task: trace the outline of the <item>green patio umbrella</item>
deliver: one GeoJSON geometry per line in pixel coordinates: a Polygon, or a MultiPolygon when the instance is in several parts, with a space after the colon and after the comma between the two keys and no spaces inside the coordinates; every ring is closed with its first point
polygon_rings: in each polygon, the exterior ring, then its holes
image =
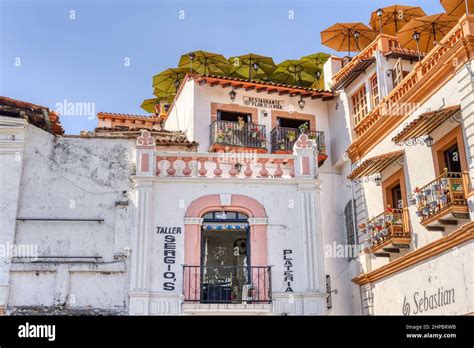
{"type": "Polygon", "coordinates": [[[160,104],[160,100],[157,98],[150,98],[152,99],[148,99],[144,100],[142,104],[141,103],[141,108],[150,113],[155,113],[156,111],[156,105],[158,105],[160,104]]]}
{"type": "Polygon", "coordinates": [[[182,55],[179,62],[178,66],[184,69],[188,72],[193,72],[201,74],[222,75],[228,75],[229,71],[231,67],[230,64],[225,57],[220,54],[213,53],[199,50],[182,55]]]}
{"type": "Polygon", "coordinates": [[[286,60],[277,65],[277,68],[271,76],[270,80],[275,82],[303,86],[307,87],[311,85],[316,81],[316,77],[317,71],[320,71],[320,69],[317,65],[312,62],[308,60],[286,60]]]}
{"type": "Polygon", "coordinates": [[[309,55],[301,57],[301,60],[308,60],[312,62],[316,65],[317,65],[319,69],[315,74],[315,80],[316,80],[311,86],[312,88],[319,89],[324,89],[324,78],[323,67],[326,62],[331,56],[330,54],[319,52],[320,53],[316,53],[309,55]]]}
{"type": "Polygon", "coordinates": [[[157,90],[161,91],[168,95],[171,94],[176,93],[181,83],[186,75],[186,70],[181,68],[170,68],[161,72],[153,77],[153,87],[157,90]]]}
{"type": "Polygon", "coordinates": [[[308,60],[312,62],[319,67],[323,68],[322,67],[331,56],[330,54],[319,52],[320,53],[316,53],[309,55],[301,57],[300,60],[308,60]]]}
{"type": "Polygon", "coordinates": [[[160,109],[163,105],[167,104],[171,104],[172,103],[174,99],[174,95],[170,95],[167,97],[158,97],[144,100],[142,104],[141,103],[141,108],[150,113],[156,113],[156,104],[160,105],[160,109]]]}
{"type": "Polygon", "coordinates": [[[229,58],[229,61],[231,65],[231,68],[229,72],[232,76],[246,79],[250,80],[257,79],[264,80],[268,80],[270,75],[276,70],[276,66],[272,58],[251,53],[250,54],[242,55],[229,58]]]}

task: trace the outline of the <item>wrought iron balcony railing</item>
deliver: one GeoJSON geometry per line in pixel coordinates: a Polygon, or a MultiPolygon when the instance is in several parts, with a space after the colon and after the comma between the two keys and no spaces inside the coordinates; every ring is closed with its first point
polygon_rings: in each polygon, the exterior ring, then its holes
{"type": "Polygon", "coordinates": [[[359,226],[360,230],[365,230],[368,236],[369,244],[369,250],[374,251],[380,247],[389,245],[390,244],[398,245],[403,244],[409,244],[411,237],[409,225],[408,209],[394,209],[389,207],[382,213],[368,221],[367,224],[361,224],[364,226],[359,226]]]}
{"type": "Polygon", "coordinates": [[[249,267],[239,266],[190,266],[184,265],[184,301],[206,303],[271,303],[272,298],[271,281],[271,266],[253,266],[249,267]]]}
{"type": "Polygon", "coordinates": [[[469,185],[469,178],[467,172],[451,172],[445,171],[442,175],[421,188],[416,188],[414,193],[411,198],[411,202],[417,206],[417,214],[420,218],[422,223],[432,219],[430,218],[441,217],[446,213],[451,212],[451,208],[460,208],[458,210],[467,212],[467,197],[469,185]]]}
{"type": "Polygon", "coordinates": [[[282,151],[286,152],[291,151],[292,153],[294,144],[298,138],[301,133],[307,134],[309,139],[315,140],[317,144],[317,148],[320,155],[326,155],[326,149],[324,136],[324,132],[320,131],[314,131],[306,129],[290,128],[277,126],[272,130],[270,135],[271,141],[271,149],[273,153],[278,153],[276,152],[282,151]]]}
{"type": "Polygon", "coordinates": [[[216,120],[210,126],[210,143],[211,147],[214,145],[233,146],[266,149],[267,143],[265,125],[258,125],[251,123],[242,123],[230,121],[216,120]]]}

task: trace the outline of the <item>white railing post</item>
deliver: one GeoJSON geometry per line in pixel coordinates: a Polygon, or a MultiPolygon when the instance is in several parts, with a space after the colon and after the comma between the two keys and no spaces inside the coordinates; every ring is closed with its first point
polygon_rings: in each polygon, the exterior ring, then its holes
{"type": "Polygon", "coordinates": [[[151,133],[147,130],[141,130],[141,135],[137,138],[136,143],[137,159],[137,163],[136,176],[154,176],[156,172],[155,153],[155,139],[151,135],[151,133]]]}
{"type": "Polygon", "coordinates": [[[317,161],[318,155],[316,141],[310,140],[306,134],[301,134],[298,139],[295,143],[293,148],[293,152],[296,157],[294,166],[295,168],[295,178],[316,178],[318,174],[318,165],[317,161]]]}

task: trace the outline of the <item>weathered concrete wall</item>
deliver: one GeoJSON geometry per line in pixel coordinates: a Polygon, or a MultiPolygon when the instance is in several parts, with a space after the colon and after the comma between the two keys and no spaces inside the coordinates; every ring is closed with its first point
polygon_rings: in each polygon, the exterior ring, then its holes
{"type": "Polygon", "coordinates": [[[134,140],[92,139],[55,137],[33,126],[28,126],[27,131],[17,217],[16,230],[14,241],[17,244],[38,246],[38,260],[32,264],[30,259],[16,258],[12,266],[8,306],[11,311],[16,307],[33,306],[64,306],[68,308],[97,308],[120,312],[125,310],[128,289],[126,248],[130,247],[129,234],[134,225],[135,208],[132,203],[133,192],[129,176],[134,172],[134,140]],[[81,219],[100,220],[104,221],[81,221],[81,219]],[[46,219],[41,221],[28,219],[46,219]]]}

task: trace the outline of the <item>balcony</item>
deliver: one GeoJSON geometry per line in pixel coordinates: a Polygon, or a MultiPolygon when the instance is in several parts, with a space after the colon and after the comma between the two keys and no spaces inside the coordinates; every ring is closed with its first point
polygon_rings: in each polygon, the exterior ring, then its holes
{"type": "Polygon", "coordinates": [[[469,188],[469,178],[467,172],[446,172],[428,184],[421,188],[416,188],[414,194],[411,198],[411,203],[417,205],[417,214],[420,218],[421,224],[431,231],[440,231],[444,232],[449,226],[456,226],[470,220],[467,200],[467,196],[469,188]]]}
{"type": "Polygon", "coordinates": [[[410,249],[411,233],[409,223],[408,209],[396,209],[388,208],[384,212],[368,221],[365,226],[358,226],[368,234],[369,248],[368,246],[369,252],[374,253],[375,256],[388,257],[392,254],[400,253],[400,249],[410,249]]]}
{"type": "Polygon", "coordinates": [[[267,153],[266,131],[264,125],[256,125],[252,123],[242,123],[237,122],[220,120],[215,120],[210,126],[210,152],[225,151],[230,148],[239,151],[256,151],[259,153],[267,153]]]}
{"type": "Polygon", "coordinates": [[[193,302],[213,304],[250,304],[271,303],[272,299],[271,280],[271,266],[253,266],[249,267],[237,266],[192,266],[184,265],[184,282],[183,293],[185,302],[193,302]]]}
{"type": "Polygon", "coordinates": [[[321,166],[325,161],[328,157],[326,153],[326,147],[325,143],[324,132],[320,131],[305,130],[301,130],[296,128],[280,127],[278,126],[273,129],[270,134],[271,144],[271,149],[272,153],[281,154],[289,154],[293,153],[293,147],[298,137],[302,133],[307,134],[309,139],[316,141],[318,153],[318,165],[321,166]]]}

